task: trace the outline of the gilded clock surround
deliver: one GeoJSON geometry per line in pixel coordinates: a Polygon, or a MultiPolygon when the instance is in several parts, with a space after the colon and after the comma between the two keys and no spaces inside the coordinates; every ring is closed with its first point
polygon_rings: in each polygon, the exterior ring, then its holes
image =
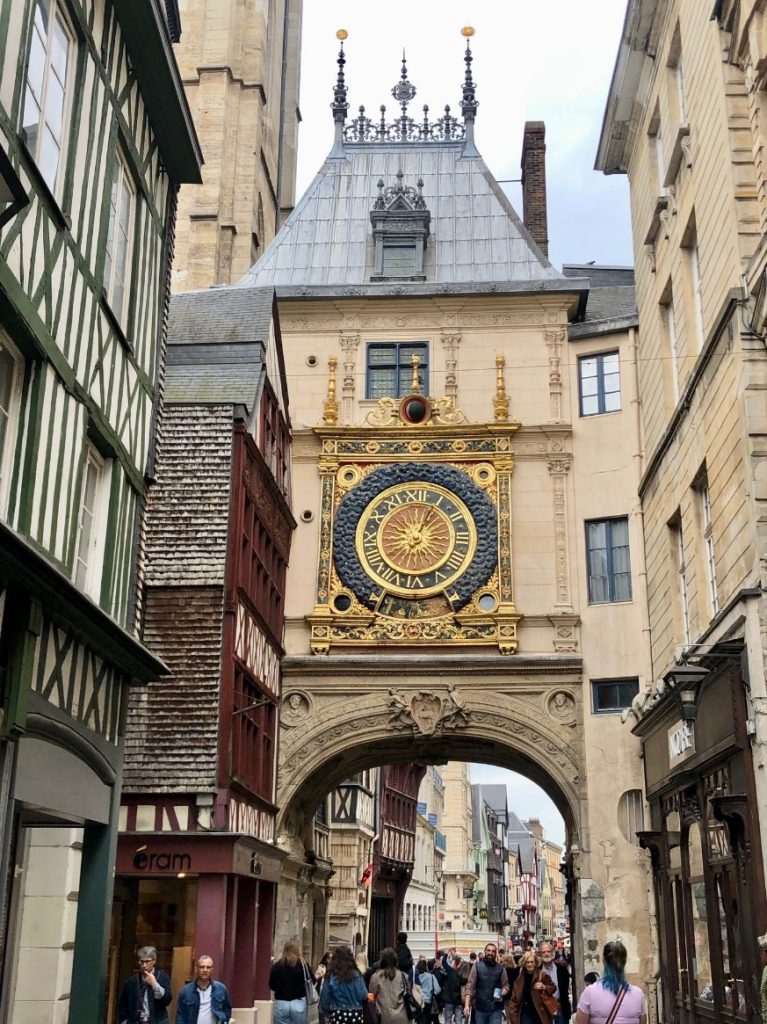
{"type": "Polygon", "coordinates": [[[309,620],[312,652],[322,655],[337,647],[464,645],[484,646],[508,654],[516,653],[519,615],[513,602],[511,488],[513,464],[512,440],[519,423],[467,424],[463,413],[444,400],[429,399],[431,416],[417,425],[391,415],[393,402],[383,399],[379,417],[371,416],[366,426],[325,425],[315,429],[321,440],[321,503],[317,603],[309,620]]]}

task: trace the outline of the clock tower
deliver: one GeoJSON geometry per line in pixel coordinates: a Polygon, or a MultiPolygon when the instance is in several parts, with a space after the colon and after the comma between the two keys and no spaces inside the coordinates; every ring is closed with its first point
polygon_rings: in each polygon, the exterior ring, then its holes
{"type": "MultiPolygon", "coordinates": [[[[325,654],[335,647],[441,646],[447,643],[491,647],[502,653],[516,652],[518,614],[512,597],[511,477],[513,465],[512,439],[520,424],[511,421],[471,426],[450,399],[434,399],[420,394],[417,356],[413,356],[412,390],[398,402],[385,396],[369,411],[364,425],[347,427],[335,424],[318,427],[322,505],[317,603],[310,617],[312,651],[325,654]]],[[[500,394],[504,394],[502,356],[498,368],[500,394]]],[[[335,389],[331,375],[329,394],[335,389]]]]}

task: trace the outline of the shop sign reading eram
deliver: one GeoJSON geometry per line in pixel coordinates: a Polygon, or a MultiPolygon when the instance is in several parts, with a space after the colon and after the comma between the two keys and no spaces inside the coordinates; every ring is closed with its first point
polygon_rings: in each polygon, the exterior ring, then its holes
{"type": "Polygon", "coordinates": [[[669,759],[670,766],[695,754],[694,736],[691,724],[681,720],[668,729],[669,759]]]}

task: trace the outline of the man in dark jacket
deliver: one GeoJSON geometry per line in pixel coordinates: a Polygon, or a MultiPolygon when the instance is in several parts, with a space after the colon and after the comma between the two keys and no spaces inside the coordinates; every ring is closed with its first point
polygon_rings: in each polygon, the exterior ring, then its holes
{"type": "Polygon", "coordinates": [[[497,962],[497,947],[495,943],[488,943],[485,947],[482,958],[478,959],[469,976],[464,992],[464,1013],[468,1018],[473,1000],[474,1004],[474,1017],[476,1024],[501,1024],[503,1013],[503,1000],[509,991],[508,979],[505,967],[497,962]]]}
{"type": "Polygon", "coordinates": [[[139,974],[128,979],[123,988],[118,1005],[118,1018],[121,1024],[168,1024],[169,1019],[167,1009],[172,999],[170,979],[165,972],[155,969],[157,950],[152,946],[142,946],[137,952],[139,974]]]}
{"type": "Polygon", "coordinates": [[[553,944],[547,940],[543,940],[539,945],[539,955],[542,962],[541,969],[546,972],[557,987],[554,997],[560,1003],[560,1010],[556,1017],[556,1024],[567,1024],[572,1014],[572,1008],[570,998],[570,975],[566,964],[562,962],[555,962],[553,944]]]}
{"type": "Polygon", "coordinates": [[[401,932],[397,934],[397,944],[395,948],[398,969],[402,971],[407,975],[408,979],[412,982],[413,978],[413,969],[414,963],[412,954],[407,944],[407,933],[401,932]]]}
{"type": "Polygon", "coordinates": [[[212,1021],[216,1024],[226,1024],[230,1020],[232,1009],[228,993],[224,984],[212,979],[213,961],[210,956],[202,955],[197,959],[197,978],[183,986],[179,995],[176,1011],[176,1024],[197,1024],[198,1020],[212,1021]]]}

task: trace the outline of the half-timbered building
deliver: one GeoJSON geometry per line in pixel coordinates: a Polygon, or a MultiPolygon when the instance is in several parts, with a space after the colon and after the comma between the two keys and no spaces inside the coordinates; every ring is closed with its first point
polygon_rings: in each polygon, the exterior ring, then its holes
{"type": "Polygon", "coordinates": [[[128,687],[165,674],[164,665],[137,641],[136,574],[143,504],[150,473],[178,185],[199,180],[201,156],[170,45],[179,32],[177,4],[169,0],[0,0],[0,150],[11,206],[0,206],[0,817],[0,941],[3,949],[0,1021],[65,1019],[83,1024],[104,1020],[104,984],[128,687]]]}
{"type": "MultiPolygon", "coordinates": [[[[156,484],[148,496],[143,637],[170,668],[172,679],[131,694],[118,848],[113,940],[123,973],[130,968],[134,946],[155,941],[171,975],[174,993],[193,973],[194,956],[207,952],[230,991],[238,1022],[252,1020],[254,1000],[270,1000],[267,981],[275,922],[277,881],[290,854],[276,843],[276,743],[286,576],[291,533],[288,400],[274,290],[266,289],[189,292],[171,299],[164,401],[155,466],[156,484]]],[[[298,699],[282,713],[287,725],[300,725],[309,709],[298,699]]],[[[296,879],[304,861],[294,860],[296,879]]]]}

